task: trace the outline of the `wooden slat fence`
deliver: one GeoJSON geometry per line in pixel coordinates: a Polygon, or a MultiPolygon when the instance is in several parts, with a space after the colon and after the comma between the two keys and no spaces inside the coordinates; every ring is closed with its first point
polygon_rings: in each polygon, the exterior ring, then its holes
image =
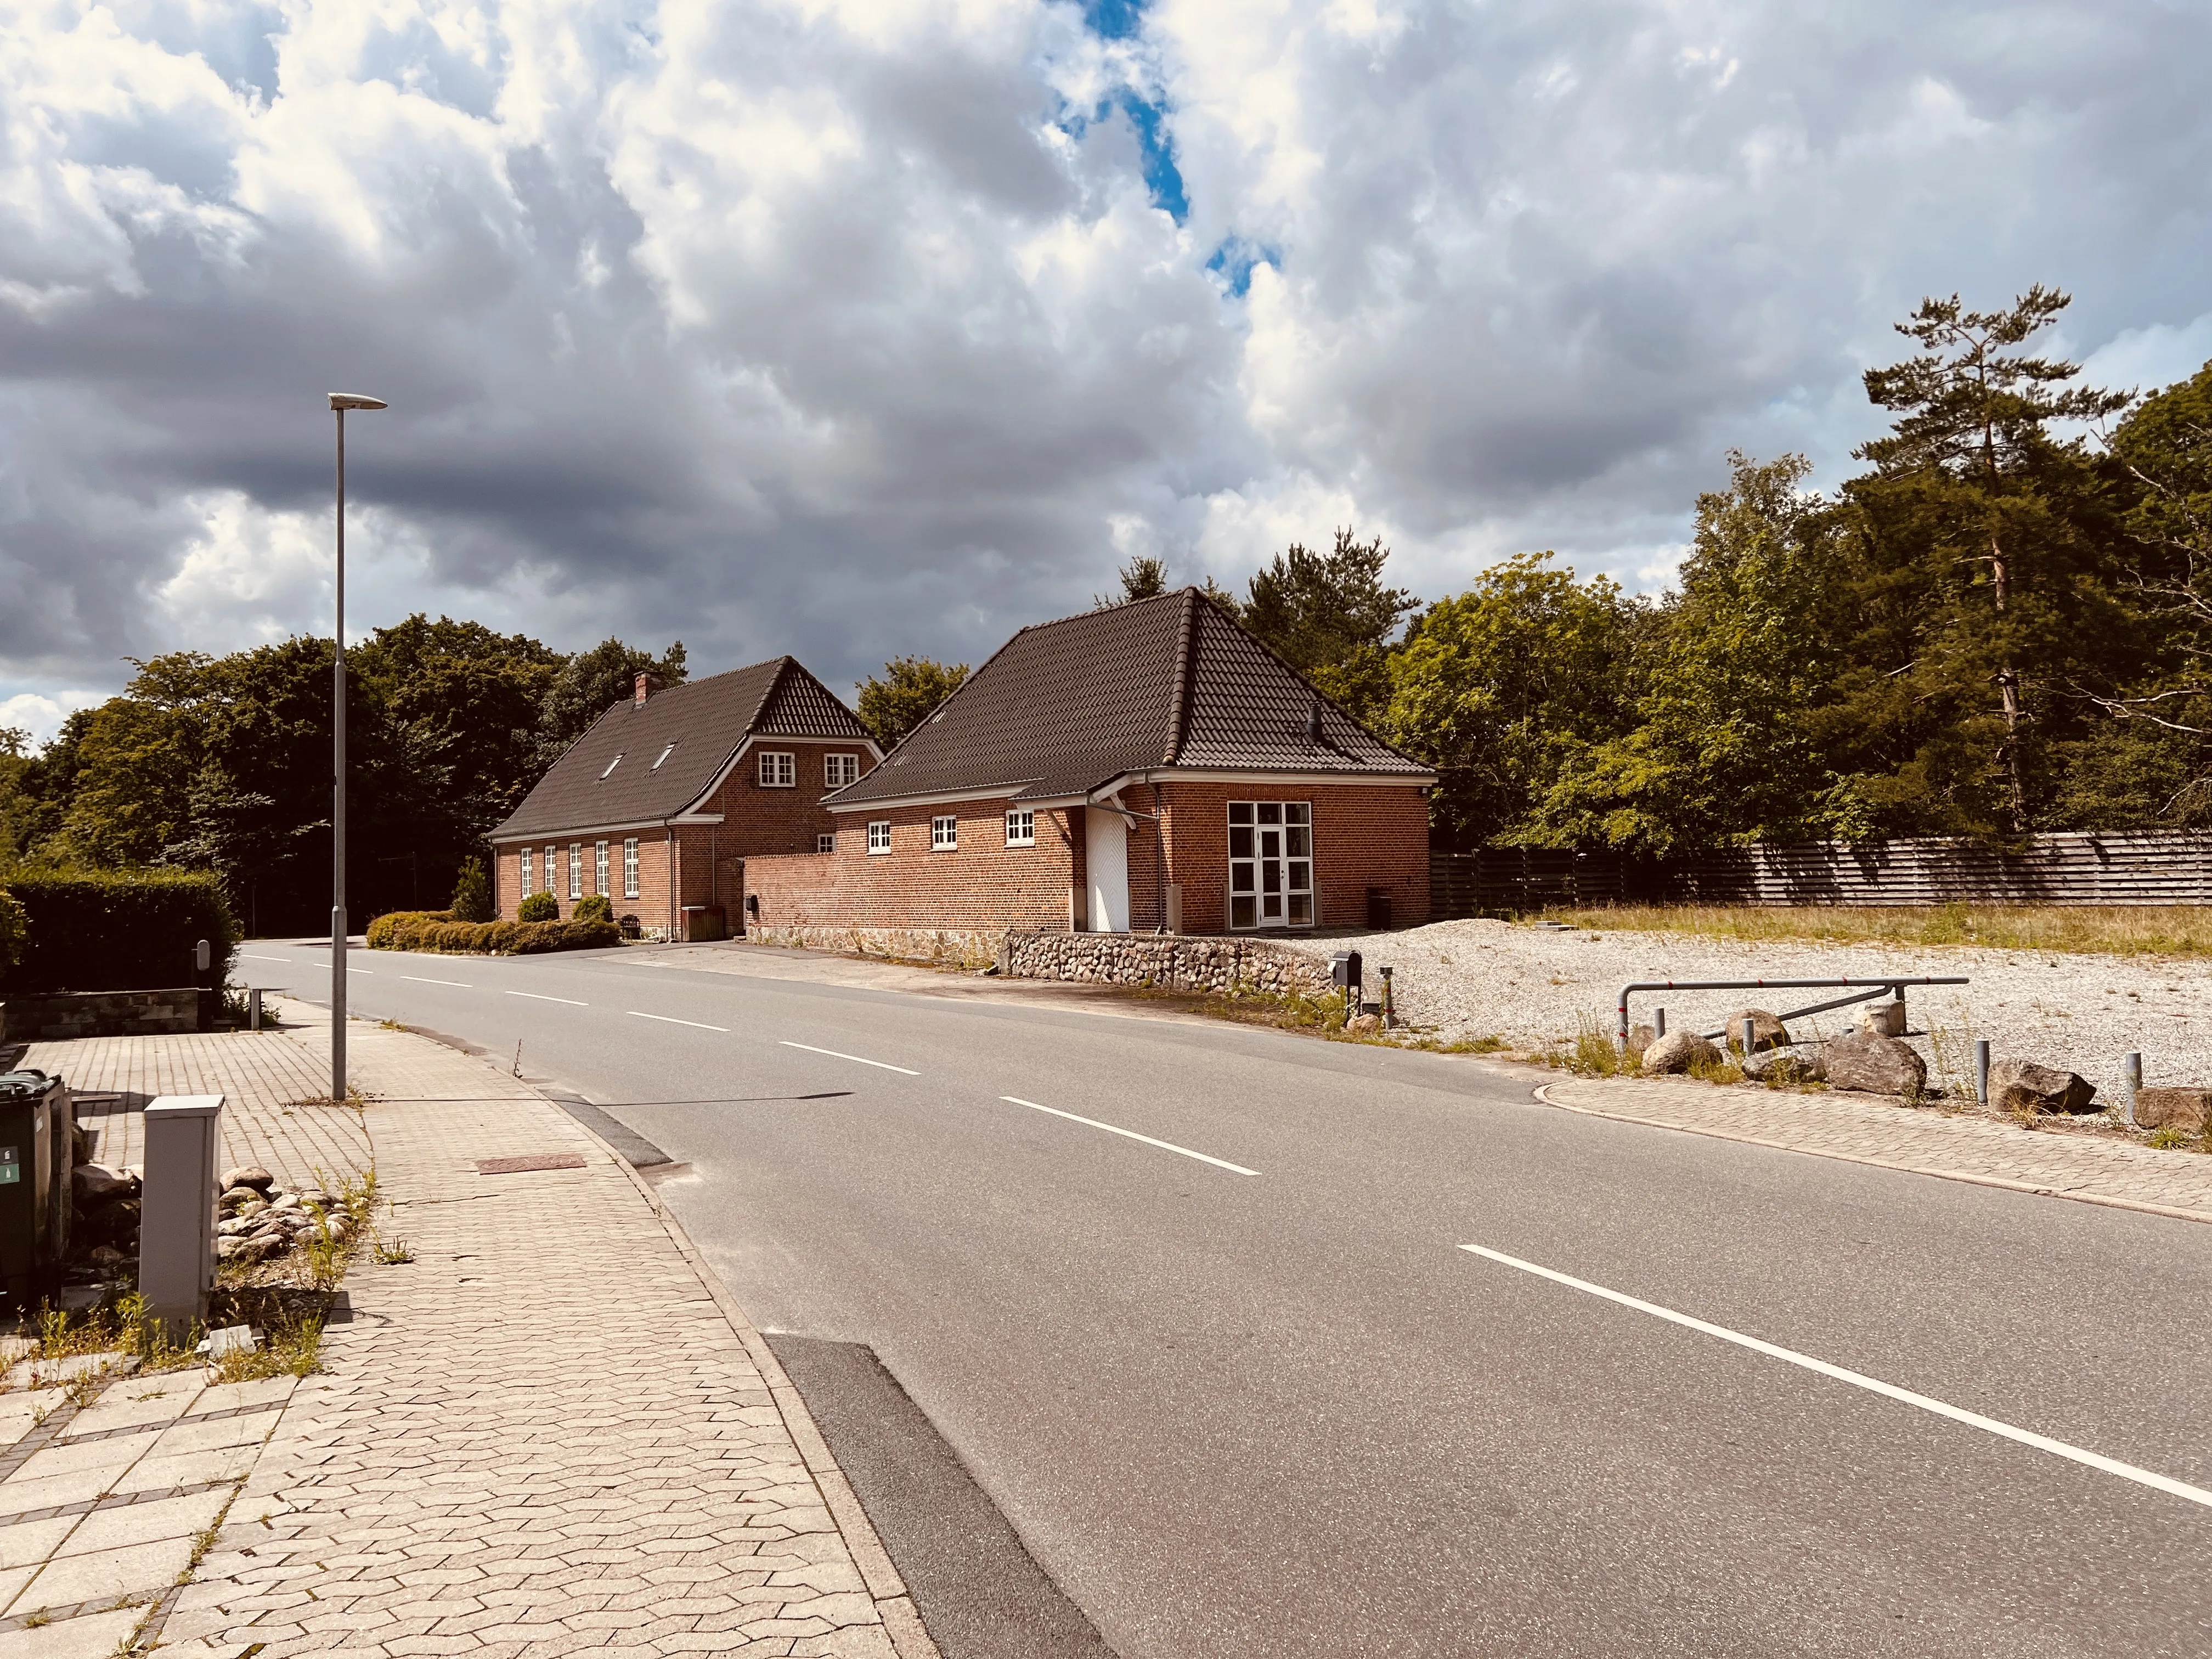
{"type": "Polygon", "coordinates": [[[2212,834],[2171,831],[2120,834],[2066,833],[2036,836],[2022,851],[2004,851],[1964,841],[1914,840],[1859,845],[1836,842],[1759,846],[1647,861],[1613,854],[1507,848],[1431,855],[1431,914],[1439,918],[1614,902],[1796,905],[1923,905],[1952,902],[2136,906],[2212,903],[2212,834]]]}

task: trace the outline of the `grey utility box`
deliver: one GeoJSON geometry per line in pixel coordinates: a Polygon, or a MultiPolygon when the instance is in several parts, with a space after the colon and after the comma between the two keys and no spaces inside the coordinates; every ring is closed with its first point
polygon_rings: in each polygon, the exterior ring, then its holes
{"type": "Polygon", "coordinates": [[[56,1282],[67,1246],[74,1147],[74,1100],[64,1080],[33,1069],[0,1074],[0,1287],[11,1310],[21,1311],[56,1282]]]}
{"type": "Polygon", "coordinates": [[[149,1316],[161,1320],[172,1342],[182,1342],[194,1323],[204,1322],[215,1277],[215,1216],[222,1095],[159,1097],[144,1111],[145,1156],[141,1213],[139,1286],[149,1316]]]}

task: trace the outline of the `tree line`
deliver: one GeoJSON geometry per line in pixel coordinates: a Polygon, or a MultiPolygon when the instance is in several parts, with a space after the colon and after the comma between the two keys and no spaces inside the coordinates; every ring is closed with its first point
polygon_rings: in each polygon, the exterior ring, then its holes
{"type": "MultiPolygon", "coordinates": [[[[1807,459],[1731,458],[1727,485],[1701,496],[1675,588],[1656,599],[1559,568],[1548,552],[1508,558],[1462,592],[1425,604],[1388,581],[1383,543],[1340,529],[1326,551],[1292,544],[1218,604],[1374,731],[1439,771],[1431,821],[1440,843],[1605,847],[1650,854],[1774,840],[1955,835],[2005,843],[2039,830],[2179,828],[2212,820],[2212,368],[2146,398],[2081,386],[2077,366],[2029,349],[2069,300],[2039,286],[1995,313],[1931,298],[1899,327],[1917,349],[1864,380],[1890,428],[1855,453],[1864,467],[1831,497],[1806,490],[1807,459]]],[[[0,859],[59,868],[154,866],[213,870],[253,931],[317,931],[327,921],[331,641],[305,637],[218,658],[186,651],[143,661],[123,695],[73,715],[35,755],[23,732],[0,732],[0,859]]],[[[475,623],[415,616],[349,651],[353,891],[359,913],[442,904],[484,836],[641,671],[683,681],[684,646],[655,654],[614,638],[575,655],[475,623]]],[[[895,658],[860,686],[857,712],[888,749],[959,686],[969,669],[917,655],[895,658]]],[[[1165,562],[1140,556],[1122,568],[1115,605],[1166,591],[1165,562]]]]}

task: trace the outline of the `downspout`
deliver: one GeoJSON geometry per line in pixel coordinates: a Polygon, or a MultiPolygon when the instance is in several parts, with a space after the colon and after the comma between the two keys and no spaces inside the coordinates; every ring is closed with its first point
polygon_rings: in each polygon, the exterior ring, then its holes
{"type": "Polygon", "coordinates": [[[677,835],[672,823],[666,826],[667,841],[666,869],[668,880],[669,904],[668,930],[670,942],[678,942],[678,877],[677,835]]]}
{"type": "Polygon", "coordinates": [[[1164,935],[1168,931],[1168,915],[1165,906],[1165,892],[1168,883],[1163,821],[1164,807],[1161,788],[1157,781],[1148,774],[1146,780],[1152,791],[1156,848],[1155,886],[1156,890],[1156,933],[1164,935]]]}

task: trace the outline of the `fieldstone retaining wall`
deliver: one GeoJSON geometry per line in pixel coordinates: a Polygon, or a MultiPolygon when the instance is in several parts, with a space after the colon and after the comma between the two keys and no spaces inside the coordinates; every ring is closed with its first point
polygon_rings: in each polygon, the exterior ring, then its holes
{"type": "Polygon", "coordinates": [[[201,990],[187,987],[161,989],[80,993],[10,997],[0,1008],[0,1038],[13,1041],[58,1041],[92,1036],[164,1035],[201,1030],[201,990]]]}
{"type": "Polygon", "coordinates": [[[752,921],[745,931],[747,940],[759,944],[981,969],[1000,961],[1002,935],[995,930],[830,927],[802,923],[775,925],[752,921]]]}
{"type": "Polygon", "coordinates": [[[1049,932],[1013,932],[1006,935],[1002,970],[1014,977],[1158,986],[1172,989],[1228,993],[1233,990],[1319,997],[1334,994],[1328,962],[1293,949],[1253,939],[1049,932]]]}

